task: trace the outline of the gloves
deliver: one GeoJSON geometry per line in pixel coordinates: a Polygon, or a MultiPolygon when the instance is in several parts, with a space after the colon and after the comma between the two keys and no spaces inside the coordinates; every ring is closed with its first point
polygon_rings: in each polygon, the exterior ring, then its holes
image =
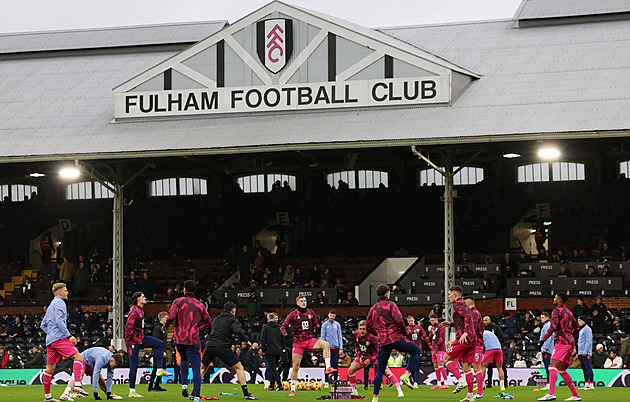
{"type": "Polygon", "coordinates": [[[97,400],[101,400],[103,399],[99,396],[98,392],[94,392],[93,395],[94,395],[94,399],[97,400]]]}

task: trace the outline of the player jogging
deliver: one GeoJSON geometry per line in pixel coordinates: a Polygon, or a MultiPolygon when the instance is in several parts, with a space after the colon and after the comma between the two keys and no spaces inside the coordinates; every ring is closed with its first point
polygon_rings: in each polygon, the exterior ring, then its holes
{"type": "Polygon", "coordinates": [[[331,374],[338,371],[331,367],[330,350],[328,343],[320,339],[313,338],[313,332],[319,326],[316,314],[313,310],[307,308],[307,301],[305,296],[297,296],[296,301],[298,308],[290,312],[281,326],[281,331],[286,337],[289,324],[292,328],[293,338],[292,358],[291,385],[291,390],[289,396],[295,396],[298,372],[304,351],[311,350],[322,349],[326,368],[325,374],[331,374]]]}
{"type": "Polygon", "coordinates": [[[122,397],[112,394],[112,388],[114,376],[114,368],[123,366],[123,359],[121,355],[117,353],[113,353],[106,349],[101,347],[93,347],[85,350],[82,354],[84,361],[83,369],[84,374],[92,377],[92,384],[94,400],[102,400],[98,393],[98,386],[106,393],[108,400],[113,399],[122,399],[122,397]],[[107,367],[107,384],[101,375],[101,370],[107,367]]]}
{"type": "Polygon", "coordinates": [[[83,397],[89,394],[81,387],[81,374],[83,367],[83,358],[75,346],[77,342],[75,337],[71,335],[67,328],[67,309],[65,301],[69,293],[65,283],[55,283],[52,288],[52,292],[55,296],[49,305],[40,327],[46,334],[47,365],[42,377],[45,393],[45,401],[52,402],[59,401],[51,396],[51,390],[52,375],[57,363],[62,358],[73,359],[73,365],[74,387],[70,382],[59,399],[64,401],[74,401],[70,396],[71,391],[83,397]]]}
{"type": "Polygon", "coordinates": [[[432,353],[432,360],[436,375],[437,384],[430,389],[449,389],[449,386],[446,384],[447,374],[444,364],[444,355],[446,350],[445,339],[445,330],[438,325],[438,316],[433,312],[429,315],[430,327],[428,328],[430,341],[429,346],[432,353]]]}
{"type": "Polygon", "coordinates": [[[448,299],[453,305],[453,323],[445,321],[439,324],[442,327],[448,327],[455,326],[456,330],[456,340],[449,342],[444,358],[446,368],[458,379],[458,383],[453,393],[457,393],[468,385],[468,394],[461,402],[474,402],[473,389],[475,378],[471,365],[475,361],[476,337],[476,332],[474,327],[473,318],[469,307],[461,297],[463,290],[461,286],[455,285],[448,289],[448,299]],[[458,361],[461,358],[465,376],[460,375],[458,361]]]}
{"type": "Polygon", "coordinates": [[[551,357],[551,364],[549,370],[549,393],[537,400],[540,401],[549,401],[556,400],[555,392],[558,375],[560,375],[571,391],[572,395],[564,401],[582,401],[570,375],[566,370],[571,362],[573,352],[575,348],[575,341],[574,336],[578,329],[578,325],[571,311],[565,305],[568,299],[567,293],[559,292],[554,297],[553,302],[556,307],[553,311],[551,317],[551,323],[549,328],[545,335],[539,341],[539,349],[543,345],[545,341],[553,335],[555,335],[553,353],[551,357]]]}
{"type": "Polygon", "coordinates": [[[475,301],[474,296],[470,295],[463,298],[471,310],[471,314],[473,318],[473,325],[475,329],[476,341],[474,356],[474,361],[471,363],[474,371],[477,385],[477,393],[475,397],[477,399],[483,398],[483,383],[484,377],[481,369],[484,353],[484,340],[483,336],[484,330],[484,325],[481,313],[479,311],[475,306],[475,301]]]}
{"type": "Polygon", "coordinates": [[[195,402],[199,402],[201,394],[201,380],[202,380],[200,368],[201,362],[199,332],[212,328],[212,322],[208,313],[205,307],[200,301],[195,298],[196,284],[193,280],[187,280],[184,284],[184,296],[179,298],[174,301],[162,329],[166,330],[171,323],[175,322],[174,334],[173,337],[176,348],[181,357],[180,370],[181,370],[182,396],[188,397],[188,371],[190,363],[193,374],[193,382],[194,386],[192,394],[195,402]],[[204,324],[200,325],[202,321],[204,324]]]}
{"type": "MultiPolygon", "coordinates": [[[[367,331],[377,336],[379,344],[379,350],[377,356],[377,366],[373,385],[374,389],[373,402],[377,402],[382,382],[382,378],[387,367],[387,362],[391,355],[391,351],[395,349],[400,352],[406,352],[412,354],[419,354],[421,351],[416,344],[405,338],[406,331],[404,321],[401,313],[397,305],[393,302],[389,300],[390,292],[389,286],[385,284],[379,284],[376,289],[376,293],[379,298],[376,304],[371,307],[367,317],[367,331]]],[[[413,371],[413,359],[409,359],[406,371],[400,378],[408,387],[413,388],[409,379],[409,373],[413,371]]]]}
{"type": "Polygon", "coordinates": [[[485,352],[484,351],[482,366],[482,379],[485,377],[486,371],[490,364],[494,362],[496,364],[499,375],[501,391],[505,392],[505,374],[503,368],[503,354],[501,344],[498,338],[494,333],[484,329],[483,335],[485,352]]]}
{"type": "MultiPolygon", "coordinates": [[[[542,390],[549,390],[549,369],[551,360],[551,356],[553,352],[554,346],[554,340],[555,336],[553,333],[547,340],[543,342],[541,349],[542,357],[546,372],[547,384],[542,390]]],[[[546,311],[541,313],[540,317],[543,324],[543,326],[540,332],[540,336],[539,341],[546,334],[549,329],[551,324],[550,319],[550,314],[546,311]]]]}
{"type": "MultiPolygon", "coordinates": [[[[376,363],[378,350],[378,341],[377,337],[367,332],[367,321],[363,320],[358,323],[358,329],[353,334],[355,349],[356,347],[357,357],[352,363],[348,370],[348,378],[352,388],[352,395],[359,395],[356,386],[356,372],[360,369],[368,370],[370,365],[376,363]]],[[[400,397],[404,397],[398,378],[393,374],[389,368],[385,368],[385,374],[396,388],[400,397]]]]}
{"type": "MultiPolygon", "coordinates": [[[[425,332],[423,328],[415,323],[415,319],[412,315],[408,315],[406,319],[408,324],[406,327],[406,334],[407,338],[417,345],[422,352],[422,341],[423,339],[428,346],[430,341],[425,332]]],[[[422,354],[411,354],[410,359],[414,359],[413,365],[414,369],[412,373],[413,381],[413,388],[419,388],[417,383],[419,376],[422,354]]]]}
{"type": "MultiPolygon", "coordinates": [[[[143,326],[145,314],[143,308],[146,303],[146,296],[141,292],[135,292],[132,296],[132,302],[125,328],[125,343],[128,349],[130,369],[129,372],[129,397],[143,397],[135,391],[136,379],[136,375],[139,359],[139,353],[142,348],[155,348],[155,356],[163,356],[164,352],[164,342],[151,336],[145,336],[143,326]]],[[[163,370],[163,359],[157,358],[157,376],[169,376],[171,374],[163,370]]]]}
{"type": "Polygon", "coordinates": [[[208,337],[202,359],[201,376],[203,378],[209,366],[217,357],[236,372],[238,381],[243,391],[245,400],[255,400],[259,399],[249,393],[246,382],[244,369],[237,356],[231,349],[234,333],[243,341],[247,343],[251,346],[249,339],[235,316],[236,312],[236,304],[232,302],[226,302],[224,305],[224,310],[219,316],[215,317],[212,323],[212,332],[208,337]]]}

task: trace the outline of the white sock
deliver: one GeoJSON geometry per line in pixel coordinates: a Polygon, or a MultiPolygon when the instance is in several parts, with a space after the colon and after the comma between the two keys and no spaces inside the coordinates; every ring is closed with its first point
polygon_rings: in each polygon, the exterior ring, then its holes
{"type": "Polygon", "coordinates": [[[296,391],[296,385],[297,381],[295,380],[291,380],[290,383],[291,391],[296,391]]]}
{"type": "Polygon", "coordinates": [[[134,393],[135,392],[135,388],[130,388],[130,393],[134,393]]]}
{"type": "Polygon", "coordinates": [[[323,359],[325,360],[325,364],[326,368],[327,369],[331,367],[331,360],[332,359],[328,358],[323,359]]]}
{"type": "Polygon", "coordinates": [[[473,397],[473,393],[467,393],[467,397],[469,398],[473,397]]]}
{"type": "Polygon", "coordinates": [[[52,396],[49,392],[48,394],[45,394],[45,398],[52,398],[52,396]]]}
{"type": "Polygon", "coordinates": [[[504,385],[505,381],[504,380],[500,380],[500,386],[501,388],[505,388],[505,383],[504,385]]]}
{"type": "Polygon", "coordinates": [[[69,386],[67,386],[64,391],[64,393],[69,393],[71,391],[71,387],[69,386]]]}
{"type": "Polygon", "coordinates": [[[268,380],[264,380],[264,385],[268,387],[270,385],[270,381],[268,380]]]}
{"type": "Polygon", "coordinates": [[[397,390],[400,394],[402,391],[402,390],[400,385],[399,383],[396,387],[397,390]]]}
{"type": "Polygon", "coordinates": [[[75,385],[74,386],[78,387],[82,387],[82,385],[81,381],[75,381],[75,385]]]}
{"type": "Polygon", "coordinates": [[[440,386],[444,385],[443,384],[443,381],[441,380],[439,381],[437,381],[437,385],[440,386]]]}

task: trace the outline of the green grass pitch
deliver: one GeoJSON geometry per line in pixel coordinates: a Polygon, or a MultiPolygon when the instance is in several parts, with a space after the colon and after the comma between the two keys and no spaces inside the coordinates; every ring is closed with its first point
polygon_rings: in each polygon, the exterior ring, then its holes
{"type": "MultiPolygon", "coordinates": [[[[458,401],[465,396],[465,390],[457,394],[452,394],[453,386],[448,390],[430,390],[428,386],[422,386],[418,389],[413,390],[403,387],[405,398],[397,398],[395,389],[386,386],[380,393],[379,402],[410,401],[445,401],[453,402],[458,401]]],[[[43,386],[14,385],[0,388],[0,401],[44,401],[43,386]]],[[[593,402],[630,401],[630,390],[622,387],[606,388],[602,387],[592,391],[580,391],[583,401],[593,402]]],[[[243,401],[241,387],[233,384],[202,384],[202,395],[219,397],[221,401],[243,401]],[[237,392],[236,396],[220,396],[219,392],[237,392]]],[[[168,384],[162,386],[167,388],[168,392],[147,392],[147,385],[138,385],[136,391],[145,397],[140,401],[188,401],[181,394],[181,385],[168,384]]],[[[287,402],[289,391],[270,391],[264,390],[262,385],[249,385],[249,389],[260,401],[277,402],[287,402]]],[[[545,392],[534,392],[532,387],[509,387],[508,391],[518,400],[525,401],[533,401],[542,396],[545,392]]],[[[321,395],[328,394],[327,389],[320,391],[298,391],[294,399],[300,402],[307,401],[314,401],[321,395]]],[[[112,391],[116,394],[122,396],[124,400],[128,400],[128,386],[122,385],[115,385],[112,391]]],[[[498,387],[485,390],[485,400],[498,401],[503,399],[494,396],[500,392],[498,387]]],[[[557,387],[557,401],[562,401],[571,395],[567,387],[557,387]]],[[[359,393],[366,397],[366,402],[371,402],[372,390],[364,391],[362,386],[358,386],[359,393]]],[[[53,386],[52,393],[54,397],[59,398],[64,389],[64,386],[53,386]]],[[[85,398],[75,398],[75,401],[94,401],[92,395],[85,398]]],[[[86,384],[85,389],[91,393],[91,386],[86,384]]],[[[102,390],[99,395],[105,400],[102,390]]]]}

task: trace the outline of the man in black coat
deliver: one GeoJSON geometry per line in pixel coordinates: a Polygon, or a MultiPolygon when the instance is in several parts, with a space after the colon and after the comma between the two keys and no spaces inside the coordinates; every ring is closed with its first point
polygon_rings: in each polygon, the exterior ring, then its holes
{"type": "Polygon", "coordinates": [[[278,323],[278,315],[273,312],[267,315],[268,323],[263,328],[260,340],[262,349],[265,354],[265,358],[267,363],[267,369],[270,370],[270,380],[269,389],[274,390],[277,384],[278,389],[282,389],[282,383],[277,368],[278,363],[283,352],[284,338],[280,330],[280,327],[278,323]]]}
{"type": "MultiPolygon", "coordinates": [[[[498,339],[501,345],[503,346],[505,338],[503,332],[500,327],[500,326],[492,322],[490,316],[483,316],[484,329],[493,333],[498,339]]],[[[489,367],[491,369],[487,371],[487,376],[488,378],[487,383],[487,387],[490,388],[492,387],[493,372],[493,368],[496,368],[496,364],[492,363],[489,367]]],[[[507,370],[504,370],[505,376],[505,384],[507,384],[507,370]]],[[[504,360],[505,362],[505,355],[504,360]]]]}

